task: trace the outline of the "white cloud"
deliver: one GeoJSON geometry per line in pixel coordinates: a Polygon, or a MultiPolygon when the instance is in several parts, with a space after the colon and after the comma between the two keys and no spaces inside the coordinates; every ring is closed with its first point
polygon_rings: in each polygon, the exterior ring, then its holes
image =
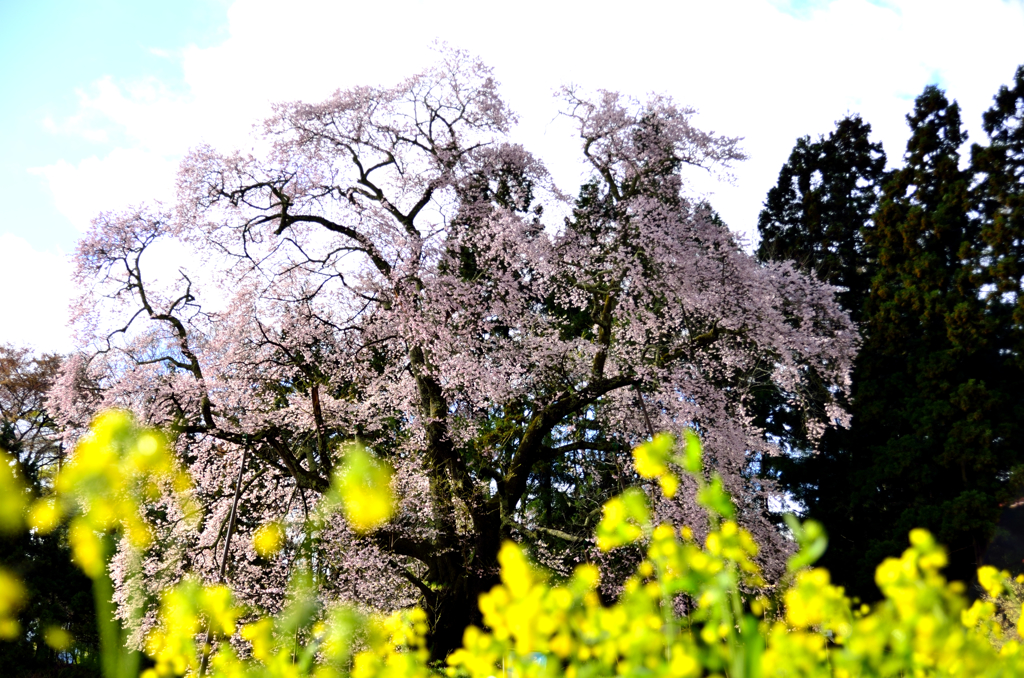
{"type": "Polygon", "coordinates": [[[967,11],[962,3],[908,0],[883,6],[864,0],[835,0],[794,16],[761,0],[710,3],[637,0],[626,12],[620,2],[557,3],[528,0],[510,5],[460,1],[341,3],[324,0],[295,0],[283,16],[277,0],[239,0],[229,9],[229,38],[212,48],[187,47],[181,53],[185,89],[180,91],[154,80],[128,84],[102,79],[82,98],[80,118],[73,123],[85,134],[128,139],[128,147],[76,165],[61,163],[40,170],[50,181],[60,208],[80,225],[84,215],[124,199],[169,194],[170,168],[187,146],[203,141],[222,147],[245,145],[252,124],[268,113],[270,101],[323,98],[337,87],[395,82],[430,61],[429,45],[436,37],[479,54],[495,68],[509,102],[522,115],[518,137],[546,161],[565,191],[574,192],[581,168],[573,132],[559,119],[551,91],[567,81],[642,95],[649,91],[665,92],[702,110],[697,123],[723,134],[743,136],[751,159],[738,168],[736,186],[715,186],[715,204],[733,228],[752,234],[761,203],[798,136],[827,133],[847,112],[860,112],[883,142],[892,162],[901,158],[906,138],[905,116],[922,87],[937,76],[964,108],[964,123],[977,140],[981,113],[1023,58],[1024,6],[997,0],[975,0],[967,11]]]}
{"type": "MultiPolygon", "coordinates": [[[[743,138],[751,159],[737,168],[735,186],[696,181],[732,227],[752,238],[761,204],[798,136],[825,134],[848,112],[860,112],[884,143],[891,163],[901,159],[908,134],[904,118],[924,85],[937,79],[963,107],[963,120],[973,140],[981,141],[980,118],[1000,84],[1007,83],[1024,57],[1024,4],[995,0],[953,1],[902,0],[881,6],[867,0],[839,0],[815,4],[796,16],[765,0],[718,2],[636,0],[626,11],[621,2],[557,2],[533,0],[501,4],[464,1],[341,3],[330,0],[294,0],[283,14],[278,0],[237,0],[229,10],[229,38],[211,48],[186,47],[168,54],[182,63],[182,82],[99,80],[79,94],[79,110],[73,117],[46,122],[53,131],[107,144],[107,152],[78,162],[61,161],[33,170],[49,182],[57,208],[80,230],[101,211],[154,199],[171,200],[177,161],[188,147],[204,141],[220,148],[247,147],[252,126],[268,114],[273,101],[322,99],[336,88],[396,82],[431,62],[430,45],[436,38],[478,54],[496,70],[507,100],[521,115],[516,137],[543,159],[564,191],[575,192],[582,172],[575,135],[551,94],[568,81],[589,88],[617,89],[638,96],[656,90],[699,108],[698,126],[743,138]]],[[[67,262],[60,256],[35,251],[18,237],[2,235],[4,299],[0,341],[28,342],[51,351],[69,347],[63,325],[70,291],[67,262]]],[[[172,281],[177,266],[162,255],[160,277],[172,281]]]]}
{"type": "Polygon", "coordinates": [[[71,265],[64,255],[34,250],[25,239],[4,232],[0,237],[0,248],[4,263],[0,268],[0,343],[9,343],[19,346],[30,346],[40,351],[53,352],[66,352],[72,348],[67,324],[69,303],[74,292],[70,281],[71,265]]]}
{"type": "Polygon", "coordinates": [[[177,163],[176,158],[140,148],[116,148],[103,158],[90,157],[74,165],[63,160],[52,165],[29,170],[46,178],[52,191],[57,209],[77,228],[83,231],[87,229],[91,220],[101,212],[154,200],[168,201],[173,198],[173,189],[177,163]]]}

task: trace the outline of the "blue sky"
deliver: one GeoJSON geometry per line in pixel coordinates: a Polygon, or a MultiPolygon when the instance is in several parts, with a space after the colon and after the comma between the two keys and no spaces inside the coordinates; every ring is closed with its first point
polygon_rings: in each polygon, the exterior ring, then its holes
{"type": "Polygon", "coordinates": [[[79,105],[78,93],[105,75],[124,80],[155,78],[175,88],[184,88],[180,63],[176,56],[186,44],[209,45],[227,36],[227,3],[210,0],[176,0],[172,2],[141,2],[129,0],[0,0],[0,86],[6,105],[0,107],[0,182],[16,200],[8,200],[1,228],[24,239],[36,249],[69,252],[80,234],[55,208],[45,179],[26,170],[63,160],[74,163],[107,150],[110,144],[99,144],[79,135],[55,133],[45,122],[64,120],[74,115],[79,105]]]}
{"type": "Polygon", "coordinates": [[[277,100],[322,98],[338,87],[394,82],[430,61],[430,43],[438,38],[477,54],[494,67],[506,97],[522,119],[515,136],[546,162],[562,189],[574,194],[581,175],[575,141],[551,95],[561,83],[621,90],[640,97],[653,90],[699,108],[698,126],[742,137],[751,159],[738,168],[734,185],[699,184],[733,228],[751,237],[762,200],[798,136],[824,134],[847,112],[859,112],[870,122],[892,161],[899,161],[906,138],[905,116],[925,84],[938,83],[960,102],[972,141],[980,138],[980,117],[1000,84],[1008,82],[1024,57],[1024,4],[1019,0],[720,0],[636,0],[626,12],[623,2],[526,0],[502,4],[463,0],[349,2],[334,0],[267,0],[176,0],[170,3],[117,0],[0,0],[0,180],[7,198],[0,227],[0,284],[9,292],[0,299],[0,340],[50,350],[70,350],[65,308],[73,294],[67,256],[95,213],[152,198],[171,199],[175,165],[187,147],[203,141],[224,149],[246,144],[248,131],[277,100]]]}

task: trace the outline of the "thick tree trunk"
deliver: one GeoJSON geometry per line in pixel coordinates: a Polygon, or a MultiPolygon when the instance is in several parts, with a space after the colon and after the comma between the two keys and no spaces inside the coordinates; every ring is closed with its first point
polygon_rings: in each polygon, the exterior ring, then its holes
{"type": "Polygon", "coordinates": [[[438,549],[429,559],[423,598],[423,607],[427,614],[429,627],[428,644],[432,660],[441,661],[461,645],[465,628],[470,625],[482,626],[482,620],[478,602],[481,594],[487,592],[500,581],[497,557],[503,538],[499,511],[494,501],[474,507],[474,522],[477,526],[474,534],[446,547],[438,545],[438,549]]]}
{"type": "Polygon", "coordinates": [[[432,661],[442,661],[452,652],[462,646],[464,631],[468,625],[482,626],[482,618],[478,603],[480,595],[488,591],[499,582],[496,555],[492,563],[466,568],[459,558],[445,559],[450,567],[446,567],[436,582],[437,590],[431,600],[427,601],[425,607],[430,628],[428,644],[432,661]]]}

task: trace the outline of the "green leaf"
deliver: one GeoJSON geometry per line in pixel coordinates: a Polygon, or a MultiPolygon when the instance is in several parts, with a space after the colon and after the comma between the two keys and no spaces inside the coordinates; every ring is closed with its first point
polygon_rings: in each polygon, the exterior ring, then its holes
{"type": "Polygon", "coordinates": [[[823,555],[827,547],[828,541],[827,536],[821,524],[812,520],[801,523],[794,514],[785,514],[784,519],[787,525],[792,532],[800,547],[797,553],[790,558],[787,564],[787,571],[793,572],[813,564],[823,555]]]}
{"type": "Polygon", "coordinates": [[[716,473],[710,484],[699,490],[697,499],[699,504],[712,511],[722,517],[728,519],[734,518],[735,512],[735,507],[728,492],[724,488],[721,477],[716,473]]]}
{"type": "Polygon", "coordinates": [[[684,432],[685,440],[685,455],[683,467],[686,471],[692,474],[698,474],[702,473],[702,445],[699,437],[692,429],[688,429],[684,432]]]}
{"type": "Polygon", "coordinates": [[[638,488],[628,488],[623,494],[609,500],[604,506],[602,519],[597,528],[596,534],[599,548],[605,551],[635,542],[651,530],[650,512],[647,503],[646,495],[638,488]]]}

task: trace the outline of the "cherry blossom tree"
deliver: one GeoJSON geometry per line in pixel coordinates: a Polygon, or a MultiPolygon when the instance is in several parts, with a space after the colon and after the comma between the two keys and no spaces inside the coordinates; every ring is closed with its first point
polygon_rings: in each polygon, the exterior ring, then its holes
{"type": "MultiPolygon", "coordinates": [[[[79,354],[68,361],[51,400],[70,431],[102,407],[126,406],[146,421],[172,428],[207,512],[196,529],[168,518],[167,534],[176,533],[177,565],[216,579],[220,570],[255,603],[273,607],[288,570],[254,554],[246,535],[267,520],[291,520],[290,545],[274,562],[313,568],[326,592],[377,607],[404,605],[418,597],[431,618],[433,655],[440,657],[459,644],[463,627],[476,620],[476,597],[495,583],[497,550],[507,538],[531,544],[536,557],[557,568],[594,555],[588,536],[607,494],[636,482],[628,450],[655,431],[694,427],[760,545],[768,572],[781,571],[787,547],[765,516],[771,484],[752,473],[760,456],[776,451],[748,413],[751,386],[772,383],[796,411],[805,405],[810,371],[835,394],[845,390],[857,334],[826,287],[785,264],[759,264],[685,182],[688,171],[726,172],[743,157],[738,140],[703,132],[692,125],[693,110],[660,96],[641,102],[612,92],[561,91],[562,112],[575,123],[591,176],[570,208],[539,160],[509,138],[516,117],[501,98],[490,68],[461,52],[448,50],[436,65],[391,88],[363,87],[337,92],[324,102],[279,104],[247,154],[196,147],[182,163],[176,204],[101,215],[77,249],[79,354]],[[327,488],[347,441],[359,441],[396,468],[397,516],[388,526],[362,537],[338,523],[312,535],[301,520],[327,488]],[[205,257],[202,270],[159,285],[149,269],[165,241],[183,242],[205,257]],[[239,493],[239,535],[225,549],[229,508],[239,493]]],[[[706,518],[686,486],[656,509],[666,518],[701,530],[706,518]]],[[[803,415],[814,432],[843,419],[839,408],[818,399],[803,415]]]]}

